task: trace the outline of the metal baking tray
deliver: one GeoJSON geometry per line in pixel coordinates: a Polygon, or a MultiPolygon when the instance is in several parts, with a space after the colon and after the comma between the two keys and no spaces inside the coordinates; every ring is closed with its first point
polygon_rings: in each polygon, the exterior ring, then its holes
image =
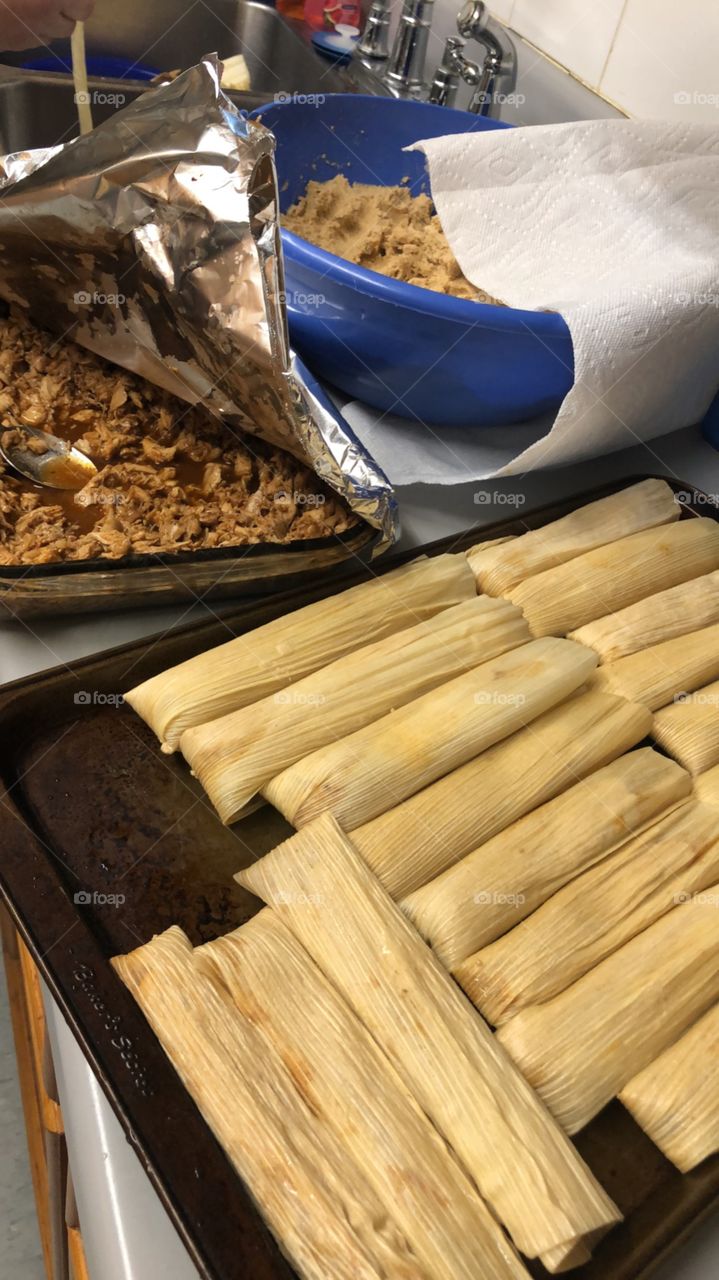
{"type": "MultiPolygon", "coordinates": [[[[232,880],[233,873],[271,848],[291,831],[284,819],[268,805],[229,828],[223,827],[181,760],[160,754],[153,734],[118,698],[122,691],[166,667],[251,628],[333,590],[326,581],[312,588],[260,603],[211,622],[118,648],[6,686],[0,693],[0,885],[17,924],[201,1274],[211,1280],[289,1280],[294,1275],[261,1220],[244,1187],[178,1079],[140,1011],[107,962],[111,955],[132,949],[172,923],[181,924],[196,945],[228,931],[253,914],[260,904],[232,880]]],[[[574,1272],[579,1280],[640,1280],[719,1204],[719,1160],[715,1157],[684,1177],[668,1163],[618,1103],[611,1104],[575,1140],[581,1152],[626,1217],[597,1248],[592,1262],[574,1272]]],[[[539,526],[590,500],[625,486],[614,485],[494,526],[423,547],[428,554],[462,549],[481,539],[539,526]]],[[[704,494],[694,493],[682,513],[719,516],[719,511],[704,494]]],[[[418,553],[383,560],[379,573],[418,553]]],[[[685,496],[692,486],[673,484],[685,496]]]]}

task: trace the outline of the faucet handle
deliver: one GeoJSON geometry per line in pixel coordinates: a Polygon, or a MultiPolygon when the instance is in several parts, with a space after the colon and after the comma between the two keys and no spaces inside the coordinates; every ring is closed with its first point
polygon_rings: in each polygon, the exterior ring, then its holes
{"type": "Polygon", "coordinates": [[[461,36],[465,39],[477,38],[483,32],[486,27],[489,16],[486,3],[481,0],[466,0],[457,17],[457,28],[461,36]]]}

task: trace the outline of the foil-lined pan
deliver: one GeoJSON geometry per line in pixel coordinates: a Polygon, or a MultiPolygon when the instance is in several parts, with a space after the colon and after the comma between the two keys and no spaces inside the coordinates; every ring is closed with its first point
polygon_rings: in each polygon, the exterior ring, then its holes
{"type": "Polygon", "coordinates": [[[292,584],[298,576],[336,566],[357,555],[366,559],[389,547],[397,532],[396,505],[389,483],[348,427],[322,387],[290,350],[287,329],[273,137],[261,124],[246,119],[219,87],[220,67],[210,56],[172,82],[147,93],[86,136],[61,147],[18,153],[0,159],[0,298],[24,309],[37,323],[222,418],[228,427],[254,434],[294,455],[346,500],[361,522],[340,537],[295,543],[0,569],[0,603],[19,616],[61,610],[85,610],[201,596],[210,598],[292,584]]]}

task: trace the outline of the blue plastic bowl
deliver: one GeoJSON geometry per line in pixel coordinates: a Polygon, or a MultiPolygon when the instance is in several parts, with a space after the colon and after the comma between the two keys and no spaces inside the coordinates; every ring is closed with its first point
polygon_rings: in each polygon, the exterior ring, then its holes
{"type": "MultiPolygon", "coordinates": [[[[572,385],[574,374],[571,338],[564,320],[555,314],[496,307],[455,298],[397,281],[350,263],[283,230],[288,319],[292,344],[315,372],[347,393],[379,409],[428,423],[463,425],[501,425],[522,421],[558,407],[572,385]]],[[[403,147],[423,138],[509,126],[462,112],[416,102],[357,95],[330,95],[323,99],[270,104],[251,113],[275,133],[280,203],[283,212],[304,193],[309,179],[328,180],[340,171],[351,181],[393,186],[409,180],[413,191],[430,193],[423,154],[403,152],[403,147]]]]}
{"type": "MultiPolygon", "coordinates": [[[[87,70],[90,77],[121,79],[126,78],[141,81],[149,80],[159,74],[159,70],[121,57],[87,54],[87,70]]],[[[22,69],[44,72],[58,72],[66,74],[73,72],[68,43],[67,54],[53,51],[24,60],[21,64],[22,69]]]]}

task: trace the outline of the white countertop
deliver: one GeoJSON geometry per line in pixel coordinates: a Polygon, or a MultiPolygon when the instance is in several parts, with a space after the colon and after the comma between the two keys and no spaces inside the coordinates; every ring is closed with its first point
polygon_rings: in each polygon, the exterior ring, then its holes
{"type": "MultiPolygon", "coordinates": [[[[60,1012],[48,996],[48,1019],[79,1213],[91,1280],[197,1280],[197,1273],[60,1012]]],[[[403,529],[401,547],[410,547],[475,526],[479,529],[514,512],[501,496],[518,492],[525,496],[524,511],[618,478],[639,474],[667,474],[703,491],[719,494],[719,454],[702,440],[698,430],[688,430],[647,445],[576,466],[480,486],[497,496],[492,503],[475,504],[476,483],[450,488],[420,485],[398,491],[403,529]]],[[[2,683],[116,644],[164,630],[212,612],[203,604],[190,610],[181,607],[129,612],[79,620],[51,619],[22,625],[15,623],[0,624],[0,679],[2,683]]],[[[657,1275],[657,1280],[705,1280],[719,1272],[719,1217],[702,1229],[657,1275]]]]}

